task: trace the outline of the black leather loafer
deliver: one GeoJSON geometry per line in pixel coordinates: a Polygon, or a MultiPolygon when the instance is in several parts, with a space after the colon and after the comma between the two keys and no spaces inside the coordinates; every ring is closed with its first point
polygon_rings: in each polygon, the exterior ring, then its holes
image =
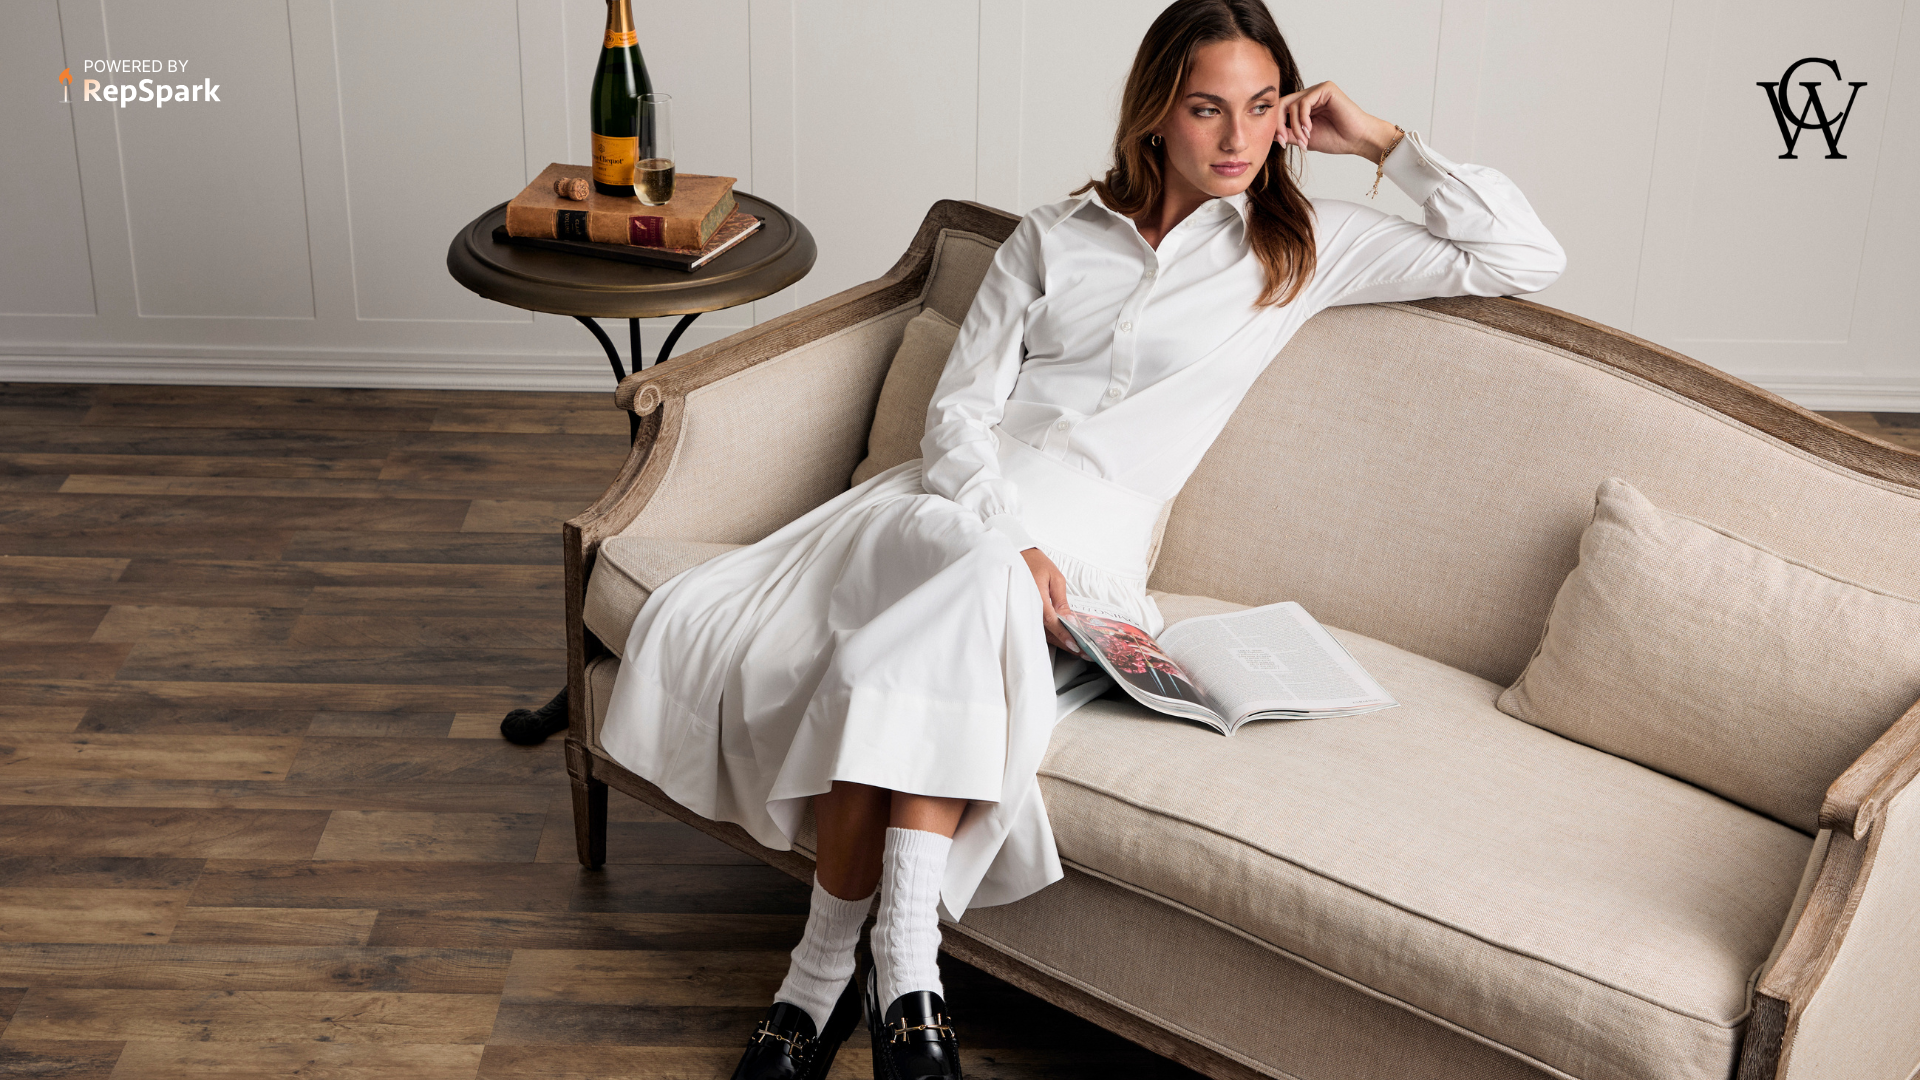
{"type": "Polygon", "coordinates": [[[825,1080],[840,1049],[861,1016],[857,975],[844,989],[828,1021],[826,1032],[817,1036],[812,1018],[803,1008],[784,1002],[775,1002],[755,1030],[731,1080],[825,1080]]]}
{"type": "Polygon", "coordinates": [[[903,995],[882,1011],[877,1001],[877,981],[870,970],[866,987],[866,1011],[873,1048],[875,1080],[963,1080],[957,1041],[941,995],[923,990],[903,995]]]}

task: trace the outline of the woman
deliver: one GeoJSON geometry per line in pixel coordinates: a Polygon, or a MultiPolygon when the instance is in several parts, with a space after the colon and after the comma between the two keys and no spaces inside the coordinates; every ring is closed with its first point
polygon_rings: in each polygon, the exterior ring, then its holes
{"type": "Polygon", "coordinates": [[[1157,634],[1163,621],[1145,590],[1149,538],[1162,505],[1177,493],[1256,376],[1307,317],[1333,304],[1537,291],[1556,279],[1565,257],[1517,190],[1497,172],[1447,161],[1415,135],[1364,112],[1330,82],[1307,88],[1261,0],[1178,0],[1148,30],[1127,81],[1111,171],[1070,198],[1027,214],[994,258],[932,398],[922,458],[877,475],[762,540],[675,577],[650,596],[630,635],[602,741],[613,756],[697,813],[742,825],[762,844],[788,848],[811,802],[819,840],[811,913],[788,975],[734,1075],[738,1078],[822,1076],[862,1010],[853,976],[856,937],[877,887],[879,902],[864,1000],[879,1078],[959,1077],[960,1068],[937,969],[938,916],[1022,898],[1062,876],[1035,776],[1056,716],[1055,694],[1082,666],[1057,618],[1075,596],[1103,602],[1157,634]],[[1351,203],[1306,200],[1288,169],[1288,148],[1367,157],[1425,209],[1425,228],[1351,203]]]}

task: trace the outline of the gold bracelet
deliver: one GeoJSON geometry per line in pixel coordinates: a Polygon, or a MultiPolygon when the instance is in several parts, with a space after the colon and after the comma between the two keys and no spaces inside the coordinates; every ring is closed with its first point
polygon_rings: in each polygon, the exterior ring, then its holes
{"type": "Polygon", "coordinates": [[[1397,147],[1404,138],[1406,133],[1398,125],[1394,125],[1397,133],[1396,137],[1387,147],[1377,165],[1375,178],[1371,189],[1368,194],[1369,200],[1376,197],[1380,182],[1384,175],[1384,164],[1387,159],[1397,147]]]}

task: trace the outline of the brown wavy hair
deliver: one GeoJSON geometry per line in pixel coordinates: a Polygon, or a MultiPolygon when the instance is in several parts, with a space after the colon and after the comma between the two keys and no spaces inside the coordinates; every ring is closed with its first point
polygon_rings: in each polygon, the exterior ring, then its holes
{"type": "MultiPolygon", "coordinates": [[[[1091,180],[1071,194],[1094,190],[1108,207],[1134,219],[1158,205],[1165,187],[1165,150],[1149,144],[1149,135],[1176,106],[1195,51],[1204,44],[1245,39],[1268,48],[1280,71],[1278,93],[1283,96],[1304,88],[1297,65],[1263,0],[1176,0],[1153,21],[1140,46],[1127,79],[1114,143],[1113,164],[1103,179],[1091,180]]],[[[1313,274],[1316,262],[1312,207],[1297,183],[1295,148],[1275,143],[1270,147],[1257,179],[1247,191],[1249,236],[1252,249],[1265,268],[1265,285],[1255,305],[1285,305],[1296,297],[1313,274]]]]}

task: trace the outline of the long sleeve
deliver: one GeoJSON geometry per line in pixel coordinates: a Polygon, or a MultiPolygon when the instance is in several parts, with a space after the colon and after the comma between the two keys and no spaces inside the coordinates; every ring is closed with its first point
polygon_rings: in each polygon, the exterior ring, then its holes
{"type": "Polygon", "coordinates": [[[1566,263],[1565,253],[1514,184],[1495,169],[1451,162],[1428,147],[1417,132],[1409,132],[1386,160],[1384,173],[1424,210],[1424,227],[1367,207],[1337,202],[1316,203],[1323,240],[1321,262],[1314,289],[1319,306],[1406,300],[1455,295],[1491,296],[1541,291],[1556,280],[1566,263]]]}
{"type": "Polygon", "coordinates": [[[1001,420],[1006,402],[1015,385],[1023,358],[1026,310],[1044,289],[1040,227],[1032,216],[1023,219],[996,254],[962,326],[930,402],[926,432],[921,442],[925,487],[976,512],[987,525],[1008,536],[1021,550],[1037,546],[1021,522],[1018,486],[1000,473],[996,438],[991,429],[1001,420]]]}

